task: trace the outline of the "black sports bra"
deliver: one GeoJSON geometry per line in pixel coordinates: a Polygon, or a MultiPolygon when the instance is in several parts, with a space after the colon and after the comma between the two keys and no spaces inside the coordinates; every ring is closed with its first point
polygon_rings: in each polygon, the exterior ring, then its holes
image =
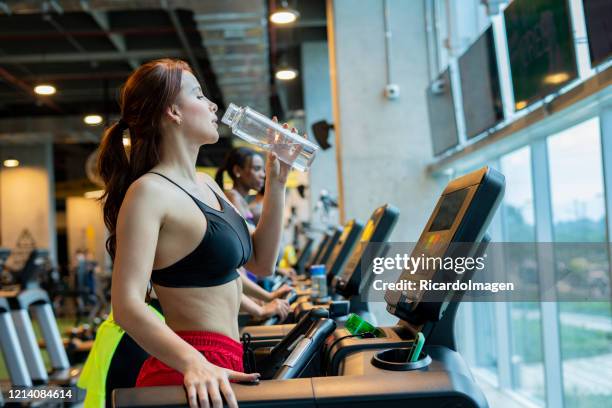
{"type": "Polygon", "coordinates": [[[203,238],[195,250],[170,266],[152,271],[151,280],[154,284],[167,287],[208,287],[221,285],[240,277],[236,269],[247,263],[252,254],[252,241],[245,220],[235,211],[233,207],[223,200],[215,191],[211,189],[221,205],[221,211],[212,208],[190,194],[178,184],[162,174],[154,172],[149,172],[159,175],[175,185],[191,197],[204,214],[207,221],[207,227],[203,238]]]}

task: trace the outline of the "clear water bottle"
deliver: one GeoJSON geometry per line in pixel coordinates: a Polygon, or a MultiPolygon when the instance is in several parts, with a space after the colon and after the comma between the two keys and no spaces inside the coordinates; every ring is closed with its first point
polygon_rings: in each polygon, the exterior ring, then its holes
{"type": "Polygon", "coordinates": [[[279,124],[248,107],[239,107],[231,102],[221,121],[232,129],[233,134],[248,142],[256,145],[267,151],[276,153],[280,160],[298,170],[307,171],[315,157],[318,146],[303,137],[284,128],[279,124]]]}
{"type": "Polygon", "coordinates": [[[311,298],[315,299],[319,298],[323,298],[327,296],[327,284],[326,269],[325,265],[312,265],[310,268],[310,272],[312,287],[311,298]]]}

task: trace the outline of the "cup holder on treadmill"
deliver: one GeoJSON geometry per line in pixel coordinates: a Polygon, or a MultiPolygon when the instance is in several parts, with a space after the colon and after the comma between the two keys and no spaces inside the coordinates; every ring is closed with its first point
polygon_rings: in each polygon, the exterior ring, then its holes
{"type": "Polygon", "coordinates": [[[418,361],[412,362],[408,361],[411,350],[411,348],[396,348],[392,349],[389,349],[376,353],[372,358],[371,362],[375,367],[386,370],[395,371],[402,371],[419,370],[427,367],[432,361],[431,357],[423,352],[420,353],[418,361]]]}

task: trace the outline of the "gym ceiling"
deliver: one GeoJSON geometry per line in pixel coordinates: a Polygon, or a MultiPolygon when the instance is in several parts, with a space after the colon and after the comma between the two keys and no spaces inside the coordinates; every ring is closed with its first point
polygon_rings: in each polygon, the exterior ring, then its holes
{"type": "MultiPolygon", "coordinates": [[[[303,41],[326,41],[325,0],[289,0],[286,4],[300,12],[299,21],[287,27],[276,27],[268,21],[269,11],[281,6],[281,0],[134,0],[57,0],[53,1],[0,1],[0,144],[29,143],[52,137],[57,150],[75,153],[78,147],[61,145],[93,145],[98,143],[105,124],[117,119],[119,111],[117,101],[120,85],[135,68],[145,61],[165,57],[181,58],[190,63],[196,75],[205,86],[205,93],[223,109],[230,102],[250,106],[267,115],[276,115],[284,119],[303,116],[301,79],[281,83],[273,78],[277,66],[288,65],[300,70],[300,46],[303,41]],[[43,96],[34,93],[35,85],[49,83],[57,89],[55,95],[43,96]],[[102,116],[103,122],[97,126],[85,125],[83,116],[94,113],[102,116]]],[[[218,165],[231,144],[227,133],[223,133],[220,142],[203,150],[198,160],[199,165],[210,166],[218,165]]]]}

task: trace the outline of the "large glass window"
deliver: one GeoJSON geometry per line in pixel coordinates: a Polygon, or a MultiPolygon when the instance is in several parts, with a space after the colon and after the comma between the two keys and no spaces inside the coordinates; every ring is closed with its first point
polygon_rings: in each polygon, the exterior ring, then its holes
{"type": "MultiPolygon", "coordinates": [[[[554,240],[558,242],[581,243],[603,243],[607,242],[599,119],[595,118],[579,124],[549,138],[548,143],[554,240]]],[[[588,302],[559,302],[559,311],[565,407],[607,407],[612,399],[612,329],[611,306],[609,301],[588,302]]],[[[558,277],[562,274],[572,274],[576,280],[572,287],[590,287],[610,294],[608,245],[575,245],[575,251],[569,246],[564,246],[564,250],[555,252],[558,277]]]]}
{"type": "MultiPolygon", "coordinates": [[[[544,369],[541,337],[542,329],[539,302],[512,302],[508,304],[511,343],[510,341],[511,384],[513,388],[541,405],[545,399],[544,369]]],[[[501,170],[506,179],[506,187],[502,209],[503,241],[510,243],[535,241],[535,231],[534,208],[530,147],[525,147],[500,158],[501,170]]],[[[535,246],[515,245],[510,244],[505,246],[505,269],[518,269],[518,276],[537,287],[538,277],[535,246]]]]}
{"type": "Polygon", "coordinates": [[[490,302],[476,302],[473,304],[474,334],[474,339],[476,346],[475,362],[477,366],[485,369],[495,376],[497,376],[498,359],[497,346],[497,333],[495,323],[495,304],[490,302]]]}

